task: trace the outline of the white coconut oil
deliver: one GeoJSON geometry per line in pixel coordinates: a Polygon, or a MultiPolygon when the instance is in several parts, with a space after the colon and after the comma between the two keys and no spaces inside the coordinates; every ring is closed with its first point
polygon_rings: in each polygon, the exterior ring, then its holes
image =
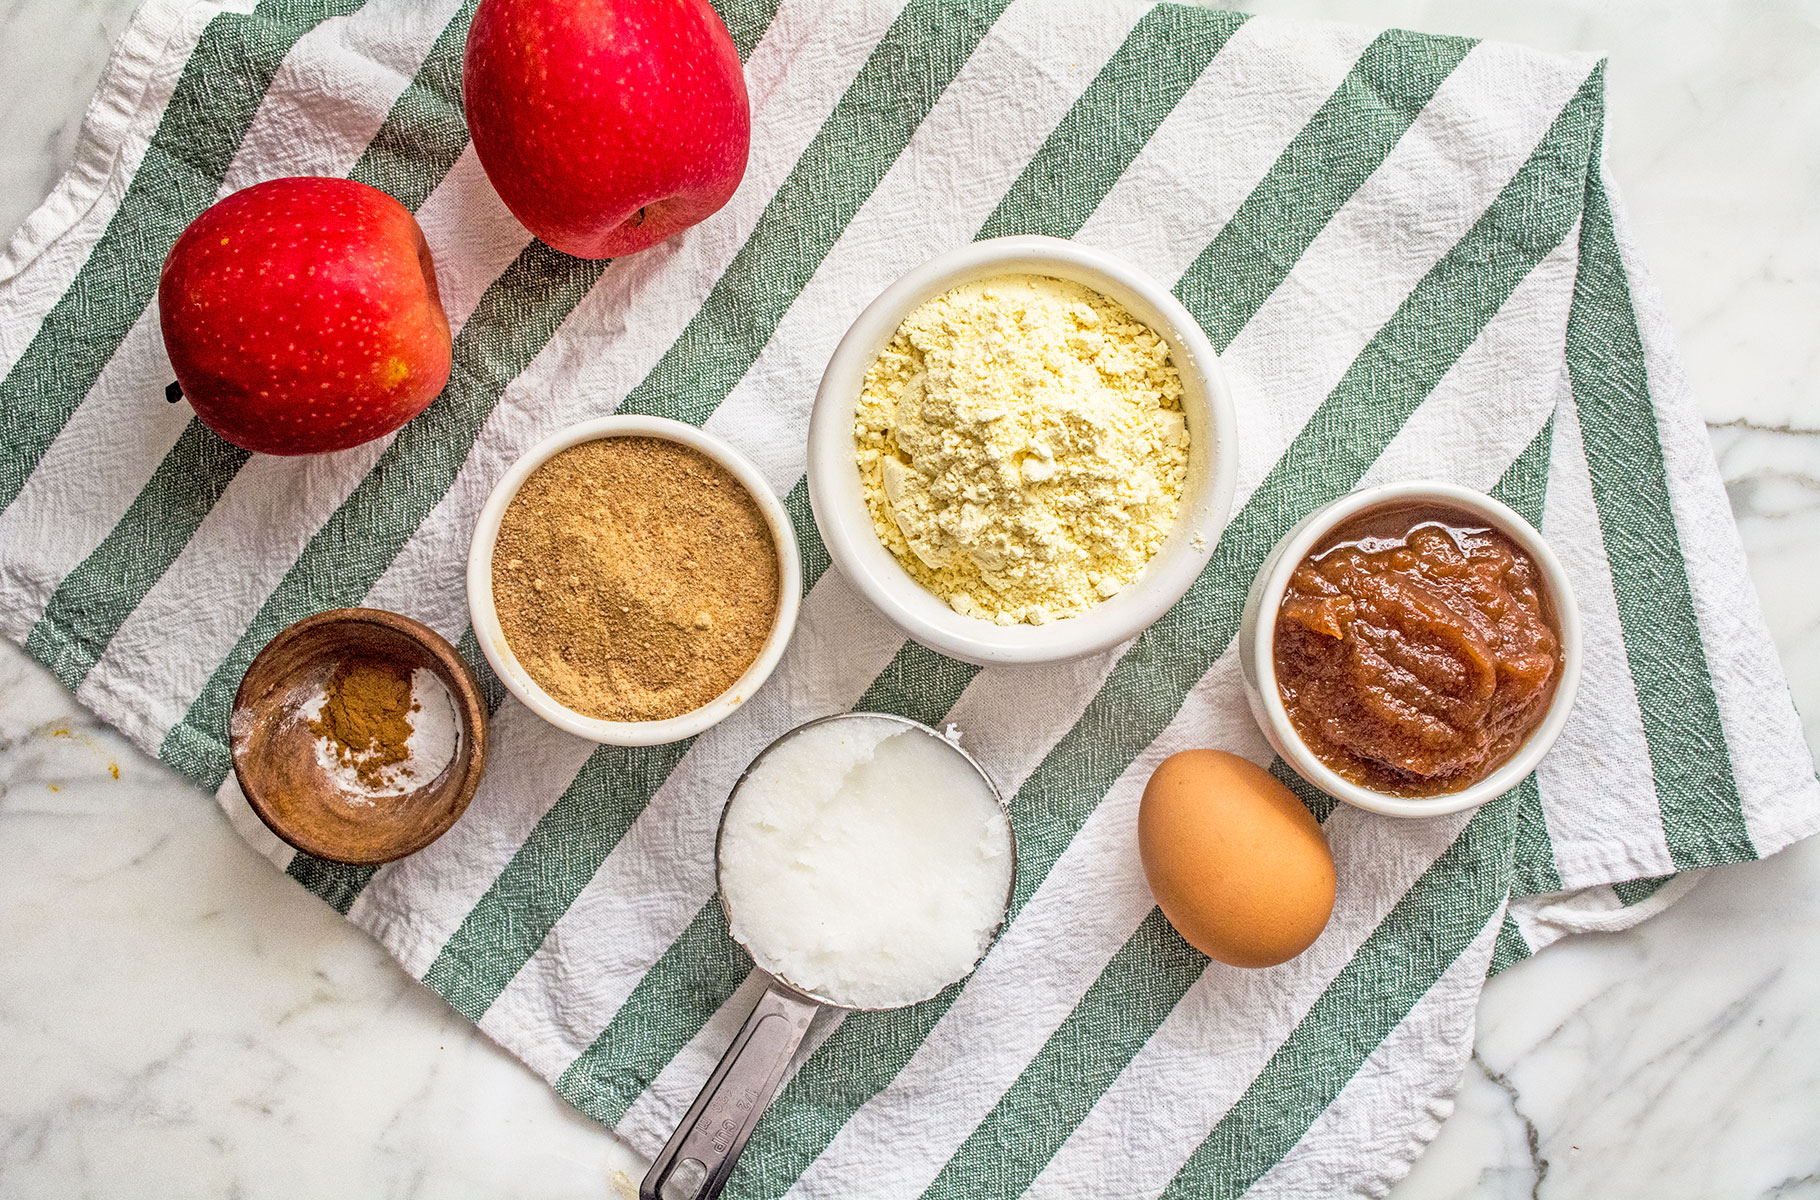
{"type": "Polygon", "coordinates": [[[942,737],[875,716],[857,715],[809,726],[765,754],[730,800],[719,848],[719,877],[734,936],[749,948],[759,966],[793,985],[848,1007],[891,1007],[925,999],[968,973],[983,955],[1004,915],[1014,862],[1010,825],[993,792],[969,761],[942,737]]]}

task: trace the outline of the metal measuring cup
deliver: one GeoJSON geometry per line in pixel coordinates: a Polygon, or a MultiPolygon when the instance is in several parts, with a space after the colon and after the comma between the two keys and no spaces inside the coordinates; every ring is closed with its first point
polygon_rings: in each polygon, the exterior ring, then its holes
{"type": "MultiPolygon", "coordinates": [[[[778,1090],[784,1074],[819,1011],[824,1007],[854,1011],[881,1011],[920,1002],[941,991],[899,1005],[867,1007],[843,1004],[774,975],[697,1097],[641,1182],[639,1200],[712,1200],[720,1194],[756,1124],[778,1090]]],[[[887,721],[936,739],[970,764],[1006,816],[1010,836],[1011,876],[1000,917],[988,940],[988,949],[1003,929],[1016,881],[1016,840],[1005,799],[983,768],[969,753],[931,727],[904,717],[881,713],[841,713],[805,722],[776,739],[757,755],[736,782],[723,810],[716,836],[715,865],[719,884],[726,819],[739,791],[768,755],[804,730],[827,723],[858,718],[887,721]]],[[[731,925],[733,917],[724,888],[719,888],[720,901],[731,925]]]]}

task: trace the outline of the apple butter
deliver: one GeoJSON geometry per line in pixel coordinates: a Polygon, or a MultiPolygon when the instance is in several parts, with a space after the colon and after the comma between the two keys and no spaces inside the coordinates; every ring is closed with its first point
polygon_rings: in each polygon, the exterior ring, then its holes
{"type": "Polygon", "coordinates": [[[1556,614],[1537,565],[1518,544],[1464,510],[1433,504],[1392,504],[1359,513],[1334,529],[1297,567],[1284,594],[1275,626],[1273,656],[1280,694],[1292,724],[1312,753],[1342,776],[1372,790],[1402,796],[1437,795],[1461,790],[1488,776],[1520,747],[1548,711],[1563,665],[1556,614]]]}

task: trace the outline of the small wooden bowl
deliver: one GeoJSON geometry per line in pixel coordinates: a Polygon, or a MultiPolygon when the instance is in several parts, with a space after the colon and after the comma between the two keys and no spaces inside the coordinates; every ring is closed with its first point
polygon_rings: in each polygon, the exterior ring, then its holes
{"type": "Polygon", "coordinates": [[[423,624],[392,612],[348,607],[301,619],[279,633],[252,661],[237,691],[230,723],[230,742],[236,777],[252,809],[277,836],[298,849],[321,858],[351,864],[380,864],[418,851],[446,832],[465,811],[481,780],[486,760],[487,712],[473,674],[447,641],[423,624]],[[343,661],[353,657],[385,658],[408,668],[428,668],[450,692],[460,727],[453,760],[432,782],[402,795],[371,798],[348,793],[317,761],[316,738],[299,709],[343,661]]]}

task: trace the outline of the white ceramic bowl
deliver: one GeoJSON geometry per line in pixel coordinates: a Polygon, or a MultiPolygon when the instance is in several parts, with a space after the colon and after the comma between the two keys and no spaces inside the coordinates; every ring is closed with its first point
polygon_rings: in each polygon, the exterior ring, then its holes
{"type": "Polygon", "coordinates": [[[859,591],[910,637],[948,656],[983,665],[1028,664],[1063,661],[1106,649],[1137,635],[1178,601],[1202,571],[1227,520],[1234,486],[1236,451],[1234,407],[1230,389],[1213,348],[1194,319],[1167,289],[1116,256],[1059,239],[1031,236],[985,240],[945,253],[904,275],[867,306],[838,344],[820,384],[809,431],[808,478],[815,520],[834,563],[859,591]],[[1183,411],[1191,437],[1189,466],[1176,523],[1156,555],[1130,585],[1082,615],[1042,625],[1001,625],[954,612],[943,600],[917,583],[879,540],[864,498],[856,457],[854,415],[866,373],[906,317],[920,305],[962,284],[1007,274],[1035,274],[1078,282],[1119,302],[1166,341],[1183,382],[1183,411]]]}
{"type": "Polygon", "coordinates": [[[764,683],[783,655],[797,619],[801,588],[801,569],[794,526],[757,468],[728,443],[688,424],[663,418],[630,415],[605,417],[571,426],[540,442],[516,461],[494,488],[478,518],[468,560],[467,591],[471,621],[480,648],[505,687],[526,706],[553,725],[584,738],[613,745],[652,745],[677,741],[697,734],[729,716],[764,683]],[[492,558],[503,514],[525,480],[548,459],[571,446],[602,438],[628,436],[659,438],[683,444],[722,466],[748,490],[767,522],[779,557],[779,603],[771,630],[757,657],[731,688],[702,707],[666,720],[631,722],[609,721],[580,714],[556,701],[524,670],[505,639],[493,601],[492,558]]]}
{"type": "Polygon", "coordinates": [[[1378,813],[1402,817],[1434,816],[1473,808],[1509,790],[1531,772],[1548,752],[1566,723],[1575,697],[1582,660],[1581,626],[1571,586],[1558,560],[1540,534],[1514,510],[1481,492],[1442,482],[1413,481],[1362,489],[1314,511],[1280,540],[1257,574],[1249,592],[1238,636],[1241,671],[1250,709],[1271,745],[1298,774],[1334,798],[1378,813]],[[1454,507],[1475,515],[1519,545],[1538,566],[1554,605],[1562,645],[1562,674],[1547,714],[1516,753],[1486,778],[1458,792],[1422,797],[1397,796],[1376,792],[1344,778],[1314,755],[1296,732],[1283,705],[1274,670],[1273,642],[1279,607],[1291,575],[1312,548],[1338,525],[1358,512],[1388,503],[1436,503],[1454,507]]]}

